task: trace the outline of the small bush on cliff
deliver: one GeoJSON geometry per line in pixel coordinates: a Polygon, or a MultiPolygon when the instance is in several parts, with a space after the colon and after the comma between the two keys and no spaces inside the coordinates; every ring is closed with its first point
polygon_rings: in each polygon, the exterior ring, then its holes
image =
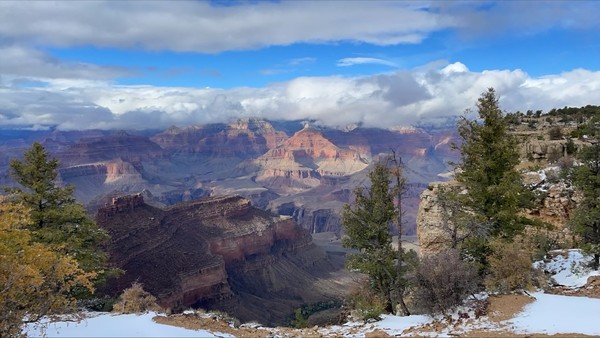
{"type": "Polygon", "coordinates": [[[490,248],[492,253],[487,257],[490,267],[489,273],[486,278],[485,283],[486,289],[491,292],[506,293],[522,290],[527,290],[535,286],[542,286],[537,273],[532,267],[531,247],[519,239],[509,242],[499,239],[495,239],[489,243],[490,248]]]}
{"type": "Polygon", "coordinates": [[[558,140],[562,139],[563,136],[561,128],[559,126],[555,126],[549,129],[548,133],[550,140],[558,140]]]}
{"type": "Polygon", "coordinates": [[[448,249],[448,250],[422,258],[414,272],[412,279],[414,287],[412,298],[413,305],[418,311],[429,314],[443,314],[459,305],[471,294],[477,289],[479,279],[477,269],[473,264],[463,261],[460,256],[459,250],[455,249],[448,249]]]}
{"type": "Polygon", "coordinates": [[[131,287],[123,291],[119,298],[119,300],[113,307],[113,312],[126,313],[143,313],[149,311],[157,311],[161,310],[157,303],[155,297],[143,289],[142,283],[134,282],[131,287]]]}

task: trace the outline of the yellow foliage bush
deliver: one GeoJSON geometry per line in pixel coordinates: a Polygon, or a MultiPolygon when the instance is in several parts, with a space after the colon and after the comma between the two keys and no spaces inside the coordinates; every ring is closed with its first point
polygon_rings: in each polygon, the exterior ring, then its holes
{"type": "Polygon", "coordinates": [[[492,253],[487,258],[489,265],[489,274],[485,280],[486,289],[493,292],[506,293],[517,290],[526,290],[531,288],[535,282],[534,280],[535,272],[532,266],[531,247],[521,240],[516,239],[510,242],[500,239],[494,239],[489,243],[492,253]]]}
{"type": "Polygon", "coordinates": [[[130,288],[125,289],[119,298],[119,300],[113,307],[113,312],[128,313],[143,313],[149,311],[159,311],[161,310],[156,301],[156,297],[144,290],[143,285],[135,281],[130,288]]]}
{"type": "Polygon", "coordinates": [[[84,288],[93,293],[92,281],[96,274],[84,272],[73,258],[56,253],[53,249],[47,245],[31,242],[31,232],[25,228],[29,221],[29,211],[21,204],[14,203],[8,198],[0,195],[0,337],[16,337],[22,335],[22,327],[25,322],[31,322],[39,320],[42,316],[65,313],[74,309],[76,300],[70,295],[75,288],[84,288]]]}

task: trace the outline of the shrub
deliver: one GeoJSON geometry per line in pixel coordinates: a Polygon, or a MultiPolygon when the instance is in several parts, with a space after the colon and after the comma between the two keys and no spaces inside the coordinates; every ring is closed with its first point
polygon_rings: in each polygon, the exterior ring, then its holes
{"type": "Polygon", "coordinates": [[[418,311],[429,314],[433,314],[444,313],[454,308],[462,303],[466,297],[474,292],[477,288],[479,278],[478,277],[477,269],[473,264],[463,261],[460,256],[459,251],[455,249],[450,249],[440,253],[422,258],[415,271],[413,278],[413,282],[414,288],[412,301],[414,306],[418,311]]]}
{"type": "Polygon", "coordinates": [[[384,313],[386,303],[380,296],[375,293],[368,283],[364,283],[353,291],[350,297],[351,316],[352,316],[354,320],[361,320],[365,321],[374,320],[379,320],[382,313],[384,313]]]}
{"type": "Polygon", "coordinates": [[[555,126],[549,129],[548,133],[550,140],[558,140],[562,139],[562,131],[560,127],[559,126],[555,126]]]}
{"type": "Polygon", "coordinates": [[[530,289],[536,283],[534,279],[535,272],[532,267],[531,248],[521,240],[517,240],[510,242],[500,239],[493,239],[489,244],[492,253],[487,258],[489,265],[489,273],[486,278],[485,283],[486,289],[491,292],[505,293],[509,293],[513,291],[530,289]]]}
{"type": "Polygon", "coordinates": [[[556,148],[552,148],[547,155],[547,159],[549,163],[554,163],[558,161],[562,156],[562,152],[558,149],[556,148]]]}
{"type": "Polygon", "coordinates": [[[123,291],[119,298],[119,300],[113,307],[113,312],[128,313],[143,313],[149,311],[159,311],[161,308],[157,305],[155,297],[143,289],[142,283],[134,282],[131,287],[123,291]]]}
{"type": "Polygon", "coordinates": [[[572,138],[569,137],[565,145],[567,155],[574,155],[577,151],[577,147],[574,142],[572,138]]]}

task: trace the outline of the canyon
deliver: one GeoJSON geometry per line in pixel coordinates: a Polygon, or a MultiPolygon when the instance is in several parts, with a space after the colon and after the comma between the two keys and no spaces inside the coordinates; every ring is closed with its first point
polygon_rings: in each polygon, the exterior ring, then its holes
{"type": "Polygon", "coordinates": [[[156,296],[161,306],[176,312],[193,307],[224,311],[243,321],[256,321],[271,325],[284,325],[296,309],[303,305],[338,299],[346,295],[357,277],[345,270],[341,261],[314,244],[310,234],[288,217],[281,217],[253,207],[248,199],[235,195],[208,198],[182,203],[166,208],[157,208],[146,204],[141,193],[114,198],[98,211],[96,218],[98,225],[107,230],[112,238],[107,248],[113,264],[126,272],[110,282],[101,291],[116,296],[135,281],[142,283],[145,289],[156,296]]]}
{"type": "Polygon", "coordinates": [[[408,191],[403,201],[406,212],[404,229],[407,234],[415,234],[419,195],[430,181],[444,179],[437,175],[449,170],[448,162],[458,159],[456,154],[450,150],[450,144],[456,140],[454,126],[394,129],[356,128],[345,130],[322,127],[315,123],[303,121],[270,121],[248,118],[225,123],[179,127],[171,127],[166,130],[112,131],[104,130],[68,131],[51,130],[45,131],[0,130],[0,185],[4,186],[14,184],[9,176],[9,159],[20,157],[33,141],[41,142],[61,163],[59,180],[62,184],[74,184],[76,199],[85,204],[92,215],[111,198],[134,193],[143,193],[146,203],[159,208],[204,197],[237,194],[250,200],[253,206],[277,214],[291,216],[298,224],[312,233],[325,232],[341,233],[339,213],[343,205],[352,201],[354,187],[368,185],[367,173],[375,161],[385,160],[392,150],[402,159],[407,180],[408,191]]]}

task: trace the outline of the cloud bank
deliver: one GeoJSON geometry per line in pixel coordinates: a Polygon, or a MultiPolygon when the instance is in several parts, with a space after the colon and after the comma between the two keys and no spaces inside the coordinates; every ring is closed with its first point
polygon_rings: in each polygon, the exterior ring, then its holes
{"type": "Polygon", "coordinates": [[[203,1],[35,1],[24,4],[18,2],[4,1],[0,3],[0,35],[15,40],[60,47],[91,45],[99,47],[128,48],[132,47],[150,50],[168,50],[180,52],[196,52],[213,53],[231,50],[255,49],[275,45],[283,46],[301,42],[322,43],[337,41],[353,41],[381,45],[390,45],[404,43],[418,43],[432,31],[454,26],[453,19],[442,13],[430,12],[409,3],[400,2],[358,1],[341,2],[337,1],[301,1],[240,3],[233,6],[215,6],[203,1]]]}
{"type": "Polygon", "coordinates": [[[532,109],[546,110],[557,107],[600,104],[600,72],[578,69],[559,74],[533,78],[521,70],[491,70],[480,72],[471,72],[465,64],[453,63],[440,68],[426,68],[360,77],[303,77],[261,88],[240,87],[231,89],[114,85],[108,81],[41,78],[32,79],[41,85],[23,87],[14,81],[0,80],[0,126],[54,125],[61,129],[117,128],[130,129],[163,128],[173,125],[199,124],[229,121],[241,117],[258,117],[281,120],[316,119],[329,126],[338,127],[359,123],[368,126],[386,128],[409,125],[442,117],[454,116],[474,107],[477,98],[489,87],[494,87],[499,95],[501,107],[509,111],[532,109]]]}

